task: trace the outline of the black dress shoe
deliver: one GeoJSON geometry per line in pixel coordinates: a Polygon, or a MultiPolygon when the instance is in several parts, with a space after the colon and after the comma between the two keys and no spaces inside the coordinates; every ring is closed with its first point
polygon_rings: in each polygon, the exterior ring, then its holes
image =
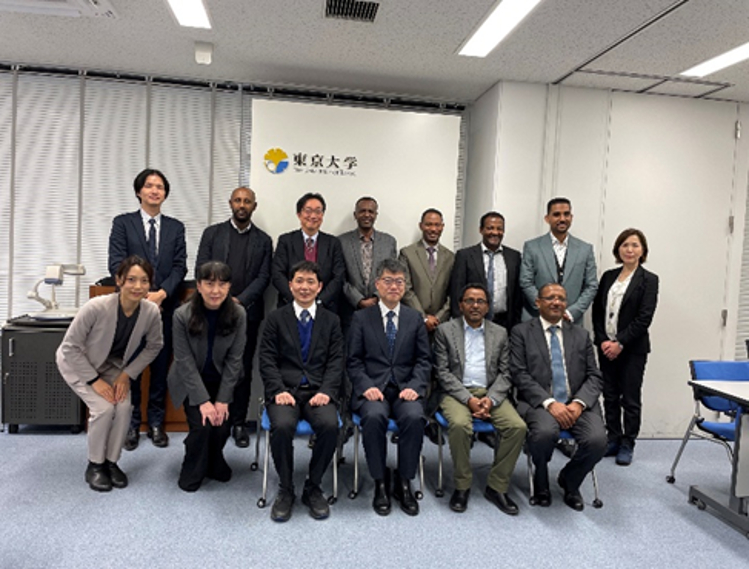
{"type": "Polygon", "coordinates": [[[549,507],[552,501],[550,492],[551,491],[547,490],[536,491],[533,496],[531,501],[533,505],[544,507],[549,507]]]}
{"type": "Polygon", "coordinates": [[[456,512],[461,513],[465,512],[467,508],[467,504],[469,497],[470,493],[470,489],[464,490],[455,489],[451,497],[449,504],[450,509],[456,512]]]}
{"type": "Polygon", "coordinates": [[[124,449],[130,451],[134,450],[138,447],[140,434],[137,428],[130,428],[127,433],[124,445],[124,449]]]}
{"type": "Polygon", "coordinates": [[[161,448],[167,447],[169,443],[169,439],[162,425],[157,425],[159,426],[149,427],[147,434],[148,438],[152,439],[154,446],[161,448]]]}
{"type": "Polygon", "coordinates": [[[504,513],[508,515],[517,515],[519,511],[518,507],[509,496],[507,493],[501,493],[488,486],[485,489],[484,496],[504,513]]]}
{"type": "Polygon", "coordinates": [[[406,480],[402,479],[396,470],[396,474],[393,489],[393,498],[399,502],[402,511],[411,516],[416,516],[419,512],[419,505],[413,494],[411,489],[410,480],[406,480]]]}
{"type": "Polygon", "coordinates": [[[440,431],[436,423],[429,423],[425,428],[425,433],[431,442],[436,445],[445,444],[444,436],[440,436],[440,431]]]}
{"type": "Polygon", "coordinates": [[[583,511],[584,507],[584,501],[578,489],[568,489],[564,476],[560,473],[558,480],[559,485],[564,491],[564,503],[569,507],[577,511],[583,511]]]}
{"type": "Polygon", "coordinates": [[[106,461],[105,464],[111,481],[111,485],[115,488],[119,488],[119,489],[127,487],[128,483],[128,478],[126,474],[119,468],[117,464],[110,461],[106,461]]]}
{"type": "Polygon", "coordinates": [[[273,504],[271,512],[271,520],[278,522],[285,522],[289,520],[291,516],[293,504],[295,500],[295,495],[291,491],[280,489],[278,494],[273,504]]]}
{"type": "Polygon", "coordinates": [[[372,504],[374,511],[378,514],[384,516],[389,514],[391,510],[391,503],[387,486],[384,480],[375,480],[374,496],[372,504]]]}
{"type": "Polygon", "coordinates": [[[330,511],[328,504],[319,486],[305,486],[302,496],[302,503],[308,507],[310,514],[314,519],[319,520],[325,519],[329,517],[330,511]]]}
{"type": "Polygon", "coordinates": [[[247,448],[250,443],[250,437],[248,432],[246,426],[242,424],[238,424],[233,427],[232,431],[232,435],[235,441],[236,446],[240,448],[247,448]]]}
{"type": "Polygon", "coordinates": [[[496,433],[491,433],[481,432],[477,434],[477,440],[484,443],[491,448],[494,449],[496,445],[496,433]]]}
{"type": "Polygon", "coordinates": [[[107,468],[105,464],[98,464],[89,462],[85,475],[85,479],[91,489],[100,492],[104,492],[111,491],[112,487],[112,482],[107,468]]]}

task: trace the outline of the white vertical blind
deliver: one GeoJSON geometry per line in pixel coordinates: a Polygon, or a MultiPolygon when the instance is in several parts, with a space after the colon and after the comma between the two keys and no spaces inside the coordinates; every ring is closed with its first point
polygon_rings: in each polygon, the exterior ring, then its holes
{"type": "MultiPolygon", "coordinates": [[[[146,165],[147,105],[146,83],[138,84],[87,79],[85,91],[83,143],[83,193],[81,217],[81,262],[87,267],[87,275],[81,281],[87,286],[108,275],[108,243],[112,218],[121,213],[135,210],[139,207],[132,183],[136,176],[146,165]]],[[[85,300],[89,296],[84,289],[81,299],[85,300]]]]}
{"type": "MultiPolygon", "coordinates": [[[[213,162],[213,195],[211,196],[212,214],[209,225],[227,219],[230,215],[230,209],[228,203],[231,192],[239,185],[240,151],[242,101],[240,92],[216,92],[214,115],[214,145],[212,158],[213,162]]],[[[193,264],[190,268],[192,273],[193,264]]]]}
{"type": "MultiPolygon", "coordinates": [[[[739,300],[735,349],[735,358],[738,360],[747,360],[747,351],[746,342],[749,338],[749,221],[744,224],[743,245],[743,250],[741,260],[741,271],[739,295],[739,300]]],[[[746,204],[747,209],[745,219],[749,220],[749,195],[746,204]]]]}
{"type": "Polygon", "coordinates": [[[4,220],[0,224],[0,292],[0,323],[11,316],[8,295],[11,285],[10,257],[11,205],[11,176],[12,122],[13,102],[12,97],[13,75],[9,73],[0,73],[0,220],[4,220]]]}
{"type": "MultiPolygon", "coordinates": [[[[41,310],[41,305],[26,298],[26,293],[44,273],[46,266],[53,263],[77,263],[78,210],[81,83],[79,77],[65,77],[20,75],[18,82],[15,188],[14,231],[13,239],[14,257],[12,285],[14,315],[41,310]]],[[[68,277],[63,287],[58,287],[57,299],[60,304],[68,306],[75,304],[76,278],[68,277]]],[[[49,296],[49,287],[42,285],[43,296],[49,296]]]]}

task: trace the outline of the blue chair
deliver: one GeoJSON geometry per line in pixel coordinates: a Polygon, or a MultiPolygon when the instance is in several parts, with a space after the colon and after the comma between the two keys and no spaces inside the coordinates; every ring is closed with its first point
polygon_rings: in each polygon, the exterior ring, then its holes
{"type": "MultiPolygon", "coordinates": [[[[438,483],[435,491],[435,495],[440,498],[444,496],[443,473],[443,440],[442,431],[448,429],[449,425],[448,421],[440,411],[437,411],[434,416],[438,426],[438,483]]],[[[474,418],[472,422],[473,430],[474,434],[481,433],[495,433],[495,429],[490,422],[474,418]]]]}
{"type": "MultiPolygon", "coordinates": [[[[533,477],[534,467],[530,453],[527,451],[527,465],[530,493],[530,497],[529,501],[530,505],[535,505],[535,494],[533,477]]],[[[597,509],[602,507],[603,503],[599,496],[599,487],[595,468],[592,469],[591,474],[594,490],[594,499],[592,503],[593,507],[597,509]]],[[[574,442],[574,437],[568,430],[562,430],[559,435],[560,440],[570,440],[574,442]]],[[[572,452],[574,453],[574,447],[572,452]]]]}
{"type": "MultiPolygon", "coordinates": [[[[724,398],[716,396],[700,396],[695,390],[695,409],[670,471],[666,478],[667,483],[675,483],[675,471],[687,443],[693,436],[721,444],[726,450],[730,461],[733,461],[733,451],[730,443],[734,443],[736,436],[736,429],[740,419],[741,409],[739,405],[724,398]],[[703,415],[702,407],[730,418],[730,422],[708,421],[703,415]]],[[[691,378],[697,380],[749,381],[749,362],[743,361],[714,361],[692,360],[690,364],[691,378]]]]}
{"type": "MultiPolygon", "coordinates": [[[[354,433],[354,476],[353,487],[348,496],[350,499],[354,499],[358,496],[359,484],[359,448],[361,432],[361,418],[357,413],[352,413],[352,420],[355,426],[354,433]]],[[[424,477],[424,458],[422,453],[419,459],[419,480],[420,486],[418,490],[413,493],[417,500],[423,499],[424,477]]],[[[399,432],[396,422],[391,418],[388,422],[387,432],[397,435],[399,432]]]]}
{"type": "MultiPolygon", "coordinates": [[[[259,420],[259,426],[260,430],[265,432],[265,452],[263,462],[262,496],[258,500],[256,505],[260,508],[264,508],[267,504],[267,488],[269,464],[270,452],[270,433],[271,425],[269,417],[263,401],[261,400],[259,410],[260,415],[259,420]]],[[[328,503],[332,505],[337,501],[338,491],[338,462],[337,457],[338,453],[337,449],[332,461],[333,467],[333,493],[328,499],[328,503]]],[[[314,432],[309,422],[300,418],[297,424],[295,436],[312,436],[314,432]]],[[[256,437],[255,458],[249,467],[253,471],[258,470],[258,463],[260,448],[260,432],[256,437]]],[[[342,424],[340,416],[338,414],[338,427],[341,428],[342,424]]]]}

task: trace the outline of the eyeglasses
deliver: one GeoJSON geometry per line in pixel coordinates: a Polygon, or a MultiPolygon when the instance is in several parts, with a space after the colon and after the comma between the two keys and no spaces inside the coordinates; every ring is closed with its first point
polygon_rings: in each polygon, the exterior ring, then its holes
{"type": "Polygon", "coordinates": [[[384,283],[386,287],[390,287],[394,285],[400,288],[405,285],[405,278],[397,278],[385,277],[380,279],[384,283]]]}
{"type": "Polygon", "coordinates": [[[466,299],[462,300],[463,304],[464,304],[468,306],[472,306],[477,305],[477,306],[482,307],[488,305],[488,302],[484,299],[478,299],[468,298],[470,299],[466,299]]]}
{"type": "Polygon", "coordinates": [[[546,302],[550,302],[557,301],[562,303],[566,303],[566,298],[565,296],[557,295],[550,295],[552,296],[539,297],[539,299],[546,302]]]}
{"type": "Polygon", "coordinates": [[[322,208],[310,208],[306,207],[302,209],[302,212],[307,215],[323,215],[324,211],[322,208]]]}

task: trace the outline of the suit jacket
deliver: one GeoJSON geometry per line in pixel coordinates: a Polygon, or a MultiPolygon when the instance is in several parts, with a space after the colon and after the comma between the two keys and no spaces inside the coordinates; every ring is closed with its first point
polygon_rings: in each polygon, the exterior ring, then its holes
{"type": "Polygon", "coordinates": [[[347,371],[352,384],[352,407],[355,411],[361,406],[364,392],[373,386],[383,392],[392,376],[400,390],[411,388],[421,397],[425,397],[430,377],[431,368],[429,340],[421,315],[416,311],[402,304],[400,308],[393,358],[389,356],[389,348],[379,304],[358,311],[354,313],[348,340],[347,371]]]}
{"type": "MultiPolygon", "coordinates": [[[[618,318],[616,339],[628,353],[645,354],[650,352],[650,340],[648,330],[654,315],[658,299],[659,279],[657,275],[639,266],[632,276],[621,303],[618,318]]],[[[605,272],[602,276],[593,306],[593,322],[595,337],[595,344],[600,347],[603,342],[609,340],[605,327],[606,315],[606,309],[609,291],[621,272],[621,266],[605,272]]]]}
{"type": "MultiPolygon", "coordinates": [[[[526,403],[534,408],[541,407],[543,402],[551,397],[552,379],[550,352],[541,321],[537,317],[516,326],[511,333],[510,346],[510,365],[511,381],[517,389],[518,401],[526,403]]],[[[570,400],[580,399],[589,410],[596,406],[602,389],[602,377],[596,363],[592,342],[586,330],[579,326],[573,325],[565,321],[562,325],[563,348],[567,379],[570,393],[570,400]]]]}
{"type": "MultiPolygon", "coordinates": [[[[317,243],[318,264],[323,282],[323,288],[318,297],[318,302],[336,314],[338,309],[338,301],[343,289],[343,285],[346,277],[346,270],[340,243],[337,238],[327,233],[319,232],[317,243]]],[[[289,279],[289,270],[296,263],[304,260],[304,240],[301,229],[285,233],[279,237],[272,263],[271,274],[272,283],[278,292],[278,307],[289,304],[294,300],[288,285],[289,279]]]]}
{"type": "Polygon", "coordinates": [[[434,315],[442,322],[446,322],[450,316],[450,280],[455,260],[454,253],[442,245],[438,245],[437,254],[437,261],[434,276],[429,269],[428,254],[422,240],[401,249],[399,259],[406,267],[406,292],[402,300],[404,304],[420,312],[423,317],[427,315],[434,315]]]}
{"type": "MultiPolygon", "coordinates": [[[[434,341],[435,368],[438,381],[443,392],[466,404],[472,396],[463,382],[466,359],[465,350],[465,320],[461,317],[439,325],[436,331],[434,341]]],[[[487,320],[484,325],[485,359],[487,394],[498,405],[506,398],[511,386],[509,371],[509,342],[506,329],[487,320]]]]}
{"type": "MultiPolygon", "coordinates": [[[[111,350],[116,330],[119,301],[119,293],[114,293],[93,298],[81,307],[68,329],[63,340],[56,353],[56,360],[59,370],[65,381],[71,385],[85,383],[97,377],[111,350]]],[[[140,301],[140,311],[123,356],[123,369],[131,379],[137,378],[144,369],[160,353],[163,343],[160,309],[153,303],[144,299],[140,301]]]]}
{"type": "MultiPolygon", "coordinates": [[[[459,250],[456,254],[452,275],[451,290],[451,310],[453,318],[460,316],[459,302],[460,294],[464,286],[472,282],[477,282],[489,286],[484,265],[484,256],[480,242],[479,244],[459,250]]],[[[521,320],[522,304],[522,296],[519,285],[521,258],[519,251],[503,245],[503,254],[507,272],[507,327],[508,331],[521,320]]]]}
{"type": "MultiPolygon", "coordinates": [[[[565,261],[563,285],[567,295],[567,308],[576,323],[580,323],[584,314],[594,299],[598,285],[593,246],[568,234],[568,247],[565,261]]],[[[525,297],[525,307],[529,315],[534,317],[539,315],[535,303],[539,289],[544,285],[558,282],[556,261],[549,232],[548,233],[524,243],[522,264],[520,270],[520,286],[525,297]]]]}
{"type": "Polygon", "coordinates": [[[386,233],[375,230],[372,254],[372,272],[365,276],[361,256],[361,243],[358,228],[338,236],[346,268],[347,276],[343,286],[343,291],[349,304],[356,310],[359,301],[377,295],[374,275],[379,264],[384,260],[390,258],[397,258],[397,246],[395,238],[386,233]]]}
{"type": "MultiPolygon", "coordinates": [[[[206,328],[200,336],[189,333],[189,322],[193,312],[191,302],[187,302],[176,310],[173,317],[173,333],[174,359],[167,378],[169,390],[174,406],[179,409],[187,397],[190,405],[196,406],[211,400],[202,378],[201,372],[207,356],[208,344],[206,328]]],[[[222,336],[217,333],[214,339],[212,358],[216,368],[221,375],[220,386],[215,400],[224,403],[232,403],[234,388],[243,371],[242,359],[246,340],[246,316],[244,310],[232,302],[231,307],[237,312],[238,321],[236,329],[228,335],[222,336]]]]}
{"type": "MultiPolygon", "coordinates": [[[[263,319],[264,313],[263,295],[270,281],[270,270],[272,254],[272,242],[270,237],[253,223],[250,228],[247,240],[247,252],[243,272],[249,280],[249,284],[237,297],[247,311],[247,319],[253,321],[259,321],[263,319]]],[[[230,243],[232,232],[236,231],[229,220],[210,226],[203,232],[199,246],[195,268],[196,275],[198,267],[206,262],[215,260],[227,263],[229,258],[230,243]]]]}
{"type": "MultiPolygon", "coordinates": [[[[187,273],[186,261],[187,257],[184,224],[178,220],[162,214],[158,242],[158,260],[154,270],[154,280],[151,284],[152,291],[162,289],[167,293],[167,298],[164,302],[166,308],[175,306],[176,302],[175,294],[187,273]]],[[[137,255],[148,260],[148,245],[140,211],[122,214],[114,218],[109,240],[109,257],[108,264],[110,274],[114,277],[120,263],[129,255],[137,255]]]]}
{"type": "Polygon", "coordinates": [[[298,322],[293,305],[289,304],[270,313],[266,319],[259,350],[259,364],[260,374],[264,384],[266,400],[271,401],[278,394],[286,391],[294,395],[300,387],[302,377],[306,376],[311,388],[327,395],[335,402],[343,376],[344,362],[344,342],[338,316],[321,306],[317,307],[313,325],[307,362],[303,362],[298,327],[298,322]]]}

